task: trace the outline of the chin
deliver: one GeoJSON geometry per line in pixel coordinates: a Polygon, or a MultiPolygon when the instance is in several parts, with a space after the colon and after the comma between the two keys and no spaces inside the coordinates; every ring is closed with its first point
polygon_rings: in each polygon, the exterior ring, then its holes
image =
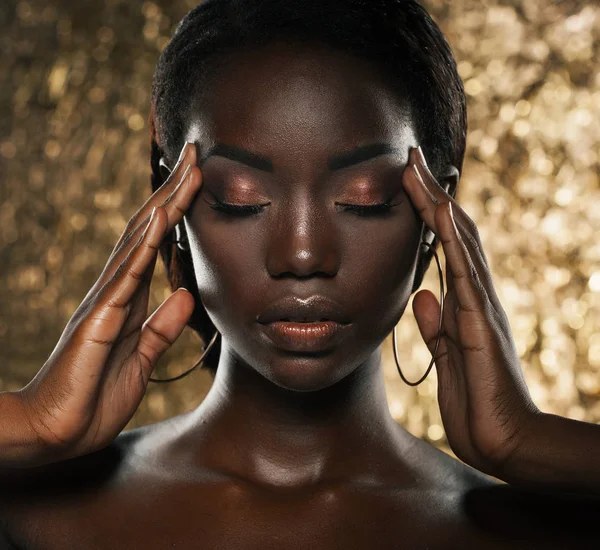
{"type": "Polygon", "coordinates": [[[341,370],[340,365],[348,364],[337,358],[335,353],[331,352],[329,354],[323,353],[319,355],[296,355],[290,354],[286,357],[282,354],[271,365],[264,365],[265,372],[260,373],[271,382],[284,389],[296,392],[315,392],[325,389],[334,385],[344,378],[348,373],[341,370]]]}

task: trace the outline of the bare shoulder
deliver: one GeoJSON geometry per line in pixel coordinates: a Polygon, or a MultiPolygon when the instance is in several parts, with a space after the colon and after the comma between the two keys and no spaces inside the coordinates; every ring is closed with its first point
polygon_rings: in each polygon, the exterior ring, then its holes
{"type": "Polygon", "coordinates": [[[79,519],[76,510],[83,512],[94,503],[109,504],[114,495],[123,490],[137,475],[131,463],[137,445],[163,427],[151,425],[121,433],[112,443],[102,450],[83,456],[34,468],[6,470],[0,473],[0,540],[3,544],[0,548],[10,548],[8,539],[17,540],[27,548],[37,547],[31,540],[35,533],[46,532],[48,537],[60,520],[79,519]]]}
{"type": "Polygon", "coordinates": [[[457,540],[471,540],[478,547],[495,548],[536,548],[585,549],[598,548],[597,519],[600,513],[600,497],[569,495],[546,491],[526,490],[497,480],[457,460],[436,448],[433,456],[438,453],[437,459],[438,469],[431,479],[444,488],[438,496],[441,502],[452,502],[451,515],[457,540]]]}

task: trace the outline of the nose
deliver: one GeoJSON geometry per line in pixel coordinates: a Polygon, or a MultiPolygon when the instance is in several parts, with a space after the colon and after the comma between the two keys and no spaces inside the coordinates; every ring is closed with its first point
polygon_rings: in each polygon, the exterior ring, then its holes
{"type": "Polygon", "coordinates": [[[324,205],[320,206],[311,201],[297,201],[291,206],[282,209],[277,220],[272,229],[268,254],[268,269],[272,276],[280,276],[286,273],[291,273],[298,277],[305,278],[317,273],[333,276],[338,272],[340,255],[338,237],[324,205]]]}

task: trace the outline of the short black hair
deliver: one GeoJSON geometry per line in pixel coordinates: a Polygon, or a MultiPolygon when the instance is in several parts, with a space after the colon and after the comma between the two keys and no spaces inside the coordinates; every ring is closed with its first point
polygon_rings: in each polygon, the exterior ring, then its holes
{"type": "MultiPolygon", "coordinates": [[[[451,48],[440,29],[425,9],[415,0],[206,0],[186,14],[178,25],[172,38],[159,57],[153,80],[150,115],[152,186],[153,192],[161,185],[159,161],[163,155],[173,166],[184,143],[188,111],[221,54],[243,50],[281,39],[319,42],[377,63],[408,104],[420,144],[436,177],[447,166],[454,165],[461,173],[465,151],[467,127],[466,96],[451,48]]],[[[184,286],[194,294],[196,308],[189,324],[207,344],[216,330],[201,303],[197,290],[190,254],[166,242],[160,249],[172,289],[184,286]]],[[[419,259],[412,293],[419,288],[432,257],[431,251],[419,259]]],[[[203,367],[215,374],[220,352],[220,338],[203,361],[203,367]]]]}

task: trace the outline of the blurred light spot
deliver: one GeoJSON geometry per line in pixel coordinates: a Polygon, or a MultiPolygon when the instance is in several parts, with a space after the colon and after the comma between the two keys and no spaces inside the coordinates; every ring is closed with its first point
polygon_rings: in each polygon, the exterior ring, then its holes
{"type": "Polygon", "coordinates": [[[141,8],[142,13],[146,18],[151,19],[158,17],[161,14],[160,9],[154,2],[146,1],[142,3],[142,10],[141,8]]]}
{"type": "Polygon", "coordinates": [[[17,152],[17,149],[14,143],[10,141],[3,141],[0,145],[0,154],[5,158],[10,159],[14,158],[17,152]]]}
{"type": "Polygon", "coordinates": [[[502,104],[499,114],[500,118],[503,122],[509,123],[513,121],[515,117],[516,113],[514,106],[509,103],[502,104]]]}
{"type": "Polygon", "coordinates": [[[558,322],[556,318],[549,317],[549,318],[543,320],[541,324],[541,328],[543,333],[547,336],[551,337],[557,335],[559,331],[559,326],[558,322]]]}
{"type": "Polygon", "coordinates": [[[45,144],[44,151],[46,156],[52,159],[56,158],[60,155],[61,149],[60,144],[55,140],[50,140],[45,144]]]}
{"type": "Polygon", "coordinates": [[[51,100],[56,101],[64,95],[66,87],[67,78],[69,67],[65,61],[60,60],[56,62],[49,75],[48,80],[49,95],[51,100]]]}
{"type": "Polygon", "coordinates": [[[568,206],[572,201],[574,196],[573,189],[569,187],[565,187],[563,186],[558,189],[555,194],[554,199],[557,205],[564,207],[568,206]]]}
{"type": "Polygon", "coordinates": [[[481,142],[479,148],[480,154],[485,158],[489,158],[496,154],[498,149],[498,142],[494,137],[486,136],[481,142]]]}
{"type": "Polygon", "coordinates": [[[106,98],[106,93],[104,89],[99,87],[93,87],[88,93],[88,97],[91,103],[98,104],[104,102],[106,98]]]}
{"type": "Polygon", "coordinates": [[[25,21],[31,18],[33,12],[31,7],[29,3],[22,1],[17,4],[16,11],[18,18],[25,21]]]}
{"type": "Polygon", "coordinates": [[[110,53],[107,47],[103,44],[98,46],[92,50],[92,57],[97,61],[101,63],[107,61],[110,53]]]}
{"type": "Polygon", "coordinates": [[[597,395],[600,391],[600,380],[597,374],[591,372],[585,371],[577,374],[576,379],[576,385],[578,389],[588,395],[597,395]]]}
{"type": "Polygon", "coordinates": [[[473,66],[470,62],[465,60],[458,63],[457,67],[460,75],[463,80],[468,79],[473,73],[473,66]]]}
{"type": "Polygon", "coordinates": [[[557,364],[556,355],[554,351],[550,349],[544,349],[540,354],[540,361],[542,365],[544,371],[546,375],[554,377],[558,374],[560,370],[560,366],[557,364]]]}
{"type": "Polygon", "coordinates": [[[158,416],[162,416],[165,414],[166,404],[165,397],[163,393],[153,392],[146,396],[148,403],[148,407],[154,414],[158,416]]]}
{"type": "Polygon", "coordinates": [[[390,413],[392,417],[396,420],[400,420],[404,417],[405,413],[405,408],[402,402],[398,399],[392,399],[390,403],[390,413]]]}
{"type": "Polygon", "coordinates": [[[531,110],[531,104],[526,100],[520,100],[516,103],[515,108],[515,110],[518,116],[523,117],[527,116],[530,114],[531,110]]]}
{"type": "Polygon", "coordinates": [[[596,341],[591,343],[588,352],[588,360],[591,366],[598,368],[600,367],[600,334],[594,334],[596,341]]]}
{"type": "Polygon", "coordinates": [[[481,82],[475,78],[472,78],[465,83],[464,87],[467,94],[471,96],[476,96],[482,92],[483,86],[481,82]]]}
{"type": "Polygon", "coordinates": [[[488,64],[486,68],[487,73],[491,76],[498,76],[504,73],[505,69],[505,64],[503,60],[497,59],[492,59],[488,64]]]}
{"type": "Polygon", "coordinates": [[[110,27],[102,26],[97,32],[97,36],[100,41],[104,43],[109,43],[113,41],[115,36],[113,31],[110,27]]]}
{"type": "Polygon", "coordinates": [[[143,32],[145,39],[149,41],[153,41],[158,37],[159,33],[159,28],[158,24],[154,21],[147,21],[144,27],[143,32]]]}
{"type": "Polygon", "coordinates": [[[84,229],[88,224],[88,220],[83,214],[77,213],[72,215],[70,219],[70,223],[75,231],[80,231],[84,229]]]}
{"type": "Polygon", "coordinates": [[[582,407],[578,405],[573,405],[568,408],[566,415],[569,418],[582,421],[585,419],[585,409],[582,407]]]}
{"type": "Polygon", "coordinates": [[[433,441],[437,441],[443,438],[444,434],[444,430],[443,427],[437,424],[433,424],[428,428],[427,433],[427,435],[429,439],[433,441]]]}
{"type": "Polygon", "coordinates": [[[594,271],[590,277],[588,282],[588,286],[592,292],[600,292],[600,271],[594,271]]]}
{"type": "Polygon", "coordinates": [[[141,115],[136,113],[136,114],[131,115],[128,120],[128,125],[133,131],[137,131],[141,130],[145,127],[145,123],[144,119],[141,115]]]}
{"type": "Polygon", "coordinates": [[[531,125],[527,121],[523,120],[517,120],[513,126],[513,134],[517,137],[524,137],[528,135],[531,129],[531,125]]]}

